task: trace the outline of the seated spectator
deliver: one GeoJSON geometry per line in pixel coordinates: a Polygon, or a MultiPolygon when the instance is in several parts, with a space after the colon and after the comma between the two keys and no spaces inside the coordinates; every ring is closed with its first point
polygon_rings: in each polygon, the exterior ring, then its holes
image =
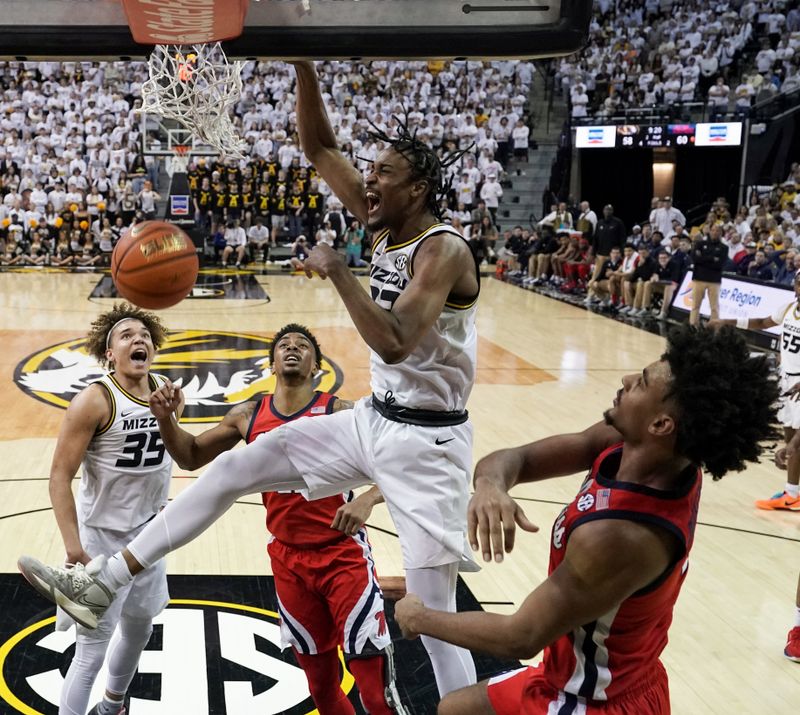
{"type": "Polygon", "coordinates": [[[306,237],[300,234],[297,238],[292,247],[289,262],[291,268],[296,271],[304,271],[304,262],[308,257],[310,253],[310,249],[307,243],[306,237]]]}
{"type": "Polygon", "coordinates": [[[266,261],[269,257],[270,239],[270,231],[264,224],[264,220],[261,216],[257,216],[254,223],[247,231],[247,236],[252,256],[254,260],[266,261]]]}
{"type": "Polygon", "coordinates": [[[623,289],[625,297],[625,307],[621,309],[619,313],[635,316],[643,315],[644,289],[645,283],[649,281],[655,270],[656,264],[650,255],[651,251],[649,245],[643,243],[638,247],[639,261],[632,274],[623,281],[623,289]]]}
{"type": "Polygon", "coordinates": [[[222,268],[226,268],[231,255],[235,252],[236,256],[235,268],[239,268],[244,261],[247,247],[247,238],[245,230],[241,227],[238,219],[228,220],[224,233],[225,246],[222,252],[222,268]]]}
{"type": "Polygon", "coordinates": [[[561,289],[564,292],[584,292],[586,283],[590,275],[593,264],[593,257],[589,240],[581,236],[578,240],[578,254],[574,259],[564,262],[563,267],[565,282],[561,289]]]}
{"type": "MultiPolygon", "coordinates": [[[[617,306],[625,299],[625,292],[624,287],[626,283],[630,281],[640,260],[640,256],[632,243],[628,243],[624,246],[621,265],[616,269],[609,273],[609,289],[612,305],[617,306]]],[[[629,310],[632,309],[632,299],[631,303],[627,304],[629,310]]]]}
{"type": "Polygon", "coordinates": [[[59,267],[67,267],[72,265],[74,261],[74,255],[70,249],[69,242],[65,233],[60,231],[57,244],[54,252],[51,258],[51,265],[59,267]]]}
{"type": "Polygon", "coordinates": [[[777,284],[789,287],[793,286],[795,277],[798,267],[800,267],[800,255],[796,249],[790,248],[772,260],[777,267],[773,281],[777,284]]]}
{"type": "Polygon", "coordinates": [[[660,310],[657,314],[657,320],[666,320],[674,291],[677,287],[680,276],[680,266],[678,262],[673,260],[667,253],[662,251],[657,255],[657,264],[653,273],[649,280],[644,283],[643,290],[643,302],[638,315],[646,315],[652,305],[653,294],[662,294],[662,301],[660,310]]]}
{"type": "Polygon", "coordinates": [[[743,255],[739,254],[739,257],[735,264],[737,274],[746,276],[749,275],[749,269],[752,262],[754,261],[758,246],[755,241],[750,241],[745,244],[745,254],[743,255]]]}
{"type": "Polygon", "coordinates": [[[609,257],[604,260],[598,271],[595,272],[587,287],[587,294],[584,304],[589,305],[600,302],[606,307],[611,306],[611,275],[622,267],[622,254],[620,249],[615,246],[610,251],[609,257]]]}
{"type": "Polygon", "coordinates": [[[551,282],[560,287],[565,281],[564,265],[569,262],[577,260],[580,255],[580,249],[577,237],[573,237],[568,233],[564,232],[559,235],[559,249],[551,256],[551,265],[552,271],[551,282]]]}
{"type": "Polygon", "coordinates": [[[523,233],[521,225],[517,225],[510,231],[505,231],[503,246],[497,252],[498,260],[502,260],[506,262],[510,275],[517,275],[521,272],[519,259],[526,247],[527,240],[523,238],[523,233]]]}
{"type": "Polygon", "coordinates": [[[747,272],[747,276],[766,282],[772,282],[774,275],[774,268],[772,262],[768,260],[766,253],[763,249],[758,249],[755,253],[754,260],[748,265],[747,272]]]}

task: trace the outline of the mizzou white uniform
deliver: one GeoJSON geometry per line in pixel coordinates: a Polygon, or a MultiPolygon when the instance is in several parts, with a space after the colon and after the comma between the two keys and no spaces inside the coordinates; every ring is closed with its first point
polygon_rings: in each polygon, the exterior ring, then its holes
{"type": "MultiPolygon", "coordinates": [[[[462,302],[449,299],[439,318],[409,356],[398,365],[387,365],[375,352],[370,356],[373,396],[357,401],[355,408],[312,419],[302,417],[273,431],[290,463],[305,485],[304,493],[312,499],[341,493],[345,489],[375,482],[380,487],[397,529],[406,569],[438,566],[457,562],[462,570],[478,570],[466,540],[466,515],[472,459],[472,428],[464,407],[474,382],[476,363],[475,295],[462,302]]],[[[387,246],[388,230],[379,235],[373,245],[369,286],[375,303],[389,311],[413,277],[415,253],[425,240],[442,240],[438,236],[445,232],[463,238],[449,227],[438,223],[403,245],[387,246]]],[[[262,470],[277,469],[275,459],[270,456],[271,442],[261,442],[270,436],[262,435],[245,449],[262,447],[265,453],[252,456],[252,470],[258,470],[257,462],[263,463],[262,470]]],[[[254,480],[249,489],[276,488],[254,480]]]]}
{"type": "MultiPolygon", "coordinates": [[[[782,394],[800,381],[800,302],[794,301],[775,312],[771,317],[772,321],[781,326],[781,359],[780,372],[781,378],[780,385],[782,394]]],[[[800,428],[800,402],[793,399],[781,398],[781,404],[778,414],[778,418],[783,426],[796,429],[800,428]]]]}
{"type": "MultiPolygon", "coordinates": [[[[81,539],[85,551],[92,557],[103,554],[109,557],[126,546],[166,504],[172,469],[172,460],[160,437],[157,423],[146,402],[135,397],[121,387],[112,373],[96,381],[107,391],[111,405],[111,414],[108,422],[99,429],[90,442],[82,463],[82,475],[76,503],[81,539]]],[[[162,611],[169,599],[167,587],[165,563],[163,559],[136,575],[130,585],[119,592],[101,621],[97,631],[85,631],[93,637],[110,634],[122,613],[138,619],[150,619],[162,611]]],[[[150,374],[153,390],[163,383],[163,378],[150,374]]]]}

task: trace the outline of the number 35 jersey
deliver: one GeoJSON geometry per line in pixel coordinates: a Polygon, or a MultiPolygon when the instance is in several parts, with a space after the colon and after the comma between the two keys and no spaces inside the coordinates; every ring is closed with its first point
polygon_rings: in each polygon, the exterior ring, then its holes
{"type": "MultiPolygon", "coordinates": [[[[100,427],[90,441],[82,463],[82,476],[77,499],[78,520],[84,525],[117,531],[129,531],[147,522],[166,504],[172,469],[172,460],[161,439],[157,422],[146,402],[124,391],[112,372],[96,382],[107,391],[111,405],[111,413],[108,422],[100,427]]],[[[151,390],[163,384],[164,377],[149,374],[151,390]]]]}
{"type": "Polygon", "coordinates": [[[781,326],[781,375],[800,376],[800,303],[794,301],[778,310],[771,317],[772,321],[781,326]]]}

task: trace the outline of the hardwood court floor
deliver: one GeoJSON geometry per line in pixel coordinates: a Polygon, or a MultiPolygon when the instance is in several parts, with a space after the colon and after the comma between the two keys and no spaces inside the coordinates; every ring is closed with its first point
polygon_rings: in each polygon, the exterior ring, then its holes
{"type": "MultiPolygon", "coordinates": [[[[795,713],[800,702],[800,667],[781,657],[790,622],[800,561],[800,514],[758,512],[752,502],[778,490],[784,477],[772,464],[763,464],[715,483],[706,481],[689,576],[679,600],[664,660],[671,679],[673,710],[677,715],[795,713]]],[[[609,406],[622,376],[657,358],[663,350],[664,338],[493,280],[485,280],[479,313],[480,355],[478,378],[469,406],[475,426],[475,459],[498,448],[589,425],[609,406]]],[[[111,299],[88,299],[99,278],[96,274],[0,273],[0,400],[4,415],[0,447],[0,572],[13,573],[17,556],[24,551],[54,563],[64,555],[49,504],[46,478],[63,410],[24,392],[13,380],[19,365],[39,350],[84,336],[93,317],[111,305],[111,299]]],[[[258,277],[270,300],[188,300],[162,314],[170,329],[240,333],[267,337],[287,322],[303,322],[317,333],[327,358],[341,370],[340,396],[353,399],[368,393],[367,351],[329,283],[297,276],[258,277]]],[[[488,610],[511,611],[546,574],[549,527],[564,503],[571,499],[583,475],[517,488],[516,493],[530,518],[543,528],[539,534],[519,534],[516,551],[502,564],[488,564],[481,573],[464,577],[469,587],[488,610]]],[[[170,574],[257,574],[267,572],[263,513],[257,497],[244,499],[195,542],[168,557],[170,574]]],[[[384,506],[380,506],[369,521],[380,573],[401,574],[398,543],[384,506]]],[[[174,479],[173,495],[186,487],[191,479],[174,479]]]]}

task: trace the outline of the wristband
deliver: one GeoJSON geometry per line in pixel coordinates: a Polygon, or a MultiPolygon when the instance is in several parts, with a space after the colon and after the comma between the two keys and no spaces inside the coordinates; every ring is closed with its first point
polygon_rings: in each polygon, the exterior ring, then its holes
{"type": "Polygon", "coordinates": [[[740,317],[736,319],[736,327],[739,329],[747,330],[749,325],[749,319],[745,317],[740,317]]]}

